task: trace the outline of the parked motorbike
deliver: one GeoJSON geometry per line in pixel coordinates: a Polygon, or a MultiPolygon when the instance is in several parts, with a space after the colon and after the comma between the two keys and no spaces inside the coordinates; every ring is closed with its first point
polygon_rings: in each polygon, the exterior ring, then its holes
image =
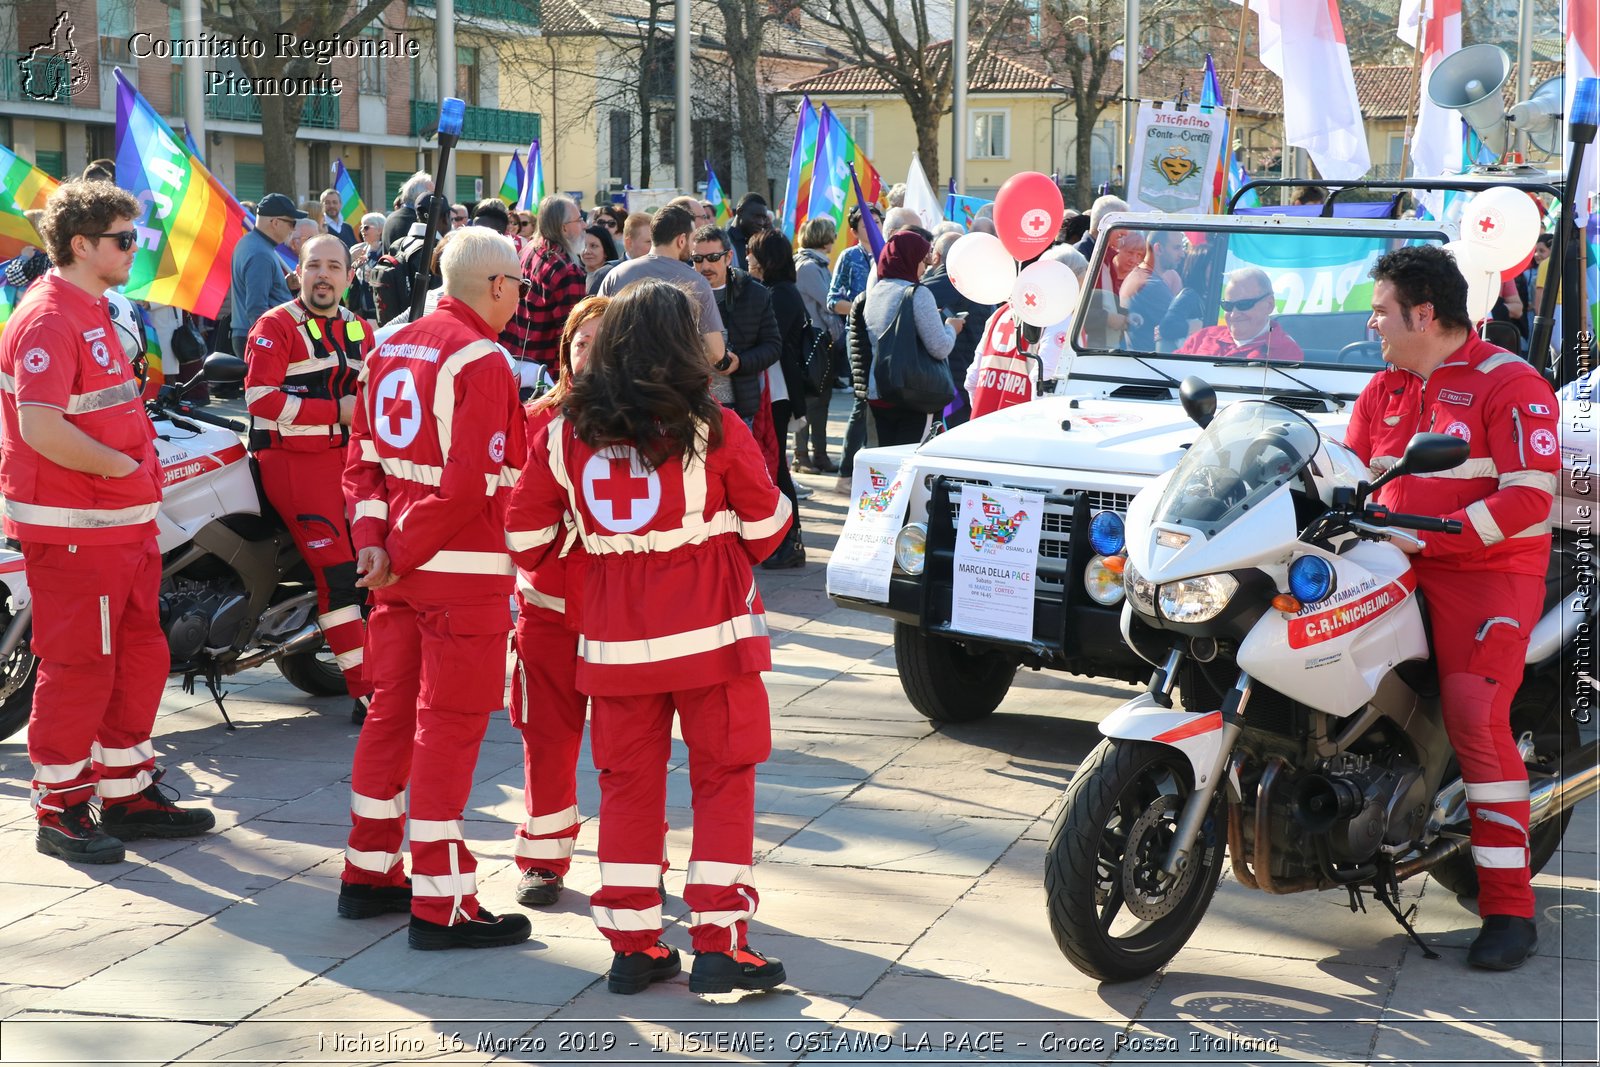
{"type": "MultiPolygon", "coordinates": [[[[292,685],[314,696],[346,693],[344,678],[327,650],[316,622],[315,582],[287,530],[265,502],[240,436],[245,426],[194,408],[180,398],[193,381],[164,387],[146,405],[157,435],[156,445],[164,475],[164,494],[157,520],[163,566],[160,593],[161,623],[169,643],[173,673],[192,691],[197,678],[205,682],[227,721],[220,690],[221,678],[273,662],[292,685]]],[[[27,723],[38,663],[29,646],[32,607],[21,553],[9,545],[0,550],[0,739],[9,736],[27,723]]],[[[247,369],[242,359],[218,353],[208,357],[201,373],[210,384],[238,383],[247,369]]]]}
{"type": "MultiPolygon", "coordinates": [[[[1127,596],[1121,622],[1129,645],[1157,666],[1147,690],[1100,723],[1105,738],[1077,770],[1052,831],[1045,873],[1050,927],[1063,954],[1086,975],[1108,982],[1143,978],[1184,947],[1212,900],[1227,849],[1238,883],[1271,894],[1343,888],[1354,910],[1373,897],[1427,953],[1398,904],[1398,882],[1427,873],[1453,893],[1476,896],[1465,791],[1444,729],[1422,600],[1407,555],[1392,541],[1461,528],[1454,521],[1392,512],[1370,501],[1377,488],[1395,477],[1449,470],[1466,459],[1467,443],[1445,435],[1417,434],[1398,465],[1370,484],[1356,455],[1288,407],[1262,399],[1241,401],[1216,414],[1215,393],[1193,378],[1181,390],[1186,409],[1204,430],[1175,469],[1134,498],[1125,523],[1109,511],[1091,523],[1096,551],[1122,573],[1127,596]]],[[[1525,674],[1509,717],[1531,780],[1531,867],[1536,873],[1554,855],[1575,805],[1600,790],[1599,743],[1579,744],[1579,707],[1593,707],[1592,680],[1578,657],[1593,623],[1592,564],[1568,532],[1558,530],[1545,612],[1531,636],[1525,674]]]]}

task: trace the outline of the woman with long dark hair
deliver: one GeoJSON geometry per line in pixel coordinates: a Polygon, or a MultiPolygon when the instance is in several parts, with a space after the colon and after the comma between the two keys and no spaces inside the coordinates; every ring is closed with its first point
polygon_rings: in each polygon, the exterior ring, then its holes
{"type": "Polygon", "coordinates": [[[792,245],[780,230],[764,230],[752,235],[747,246],[748,272],[768,288],[783,344],[779,362],[766,371],[771,399],[770,407],[777,440],[778,458],[775,481],[793,509],[794,523],[783,545],[761,565],[766,569],[802,568],[806,562],[796,493],[788,462],[789,427],[793,414],[805,411],[804,346],[808,316],[798,287],[792,245]]]}
{"type": "Polygon", "coordinates": [[[781,542],[789,526],[791,506],[771,482],[760,450],[741,418],[712,399],[703,343],[690,296],[666,282],[643,279],[615,296],[602,318],[585,371],[574,379],[561,413],[535,437],[512,503],[522,534],[511,541],[517,566],[534,571],[560,553],[569,527],[585,553],[575,610],[578,639],[575,685],[592,697],[591,746],[601,785],[599,844],[601,887],[591,898],[592,915],[615,952],[607,982],[612,992],[633,994],[680,972],[678,952],[662,943],[660,876],[674,708],[689,755],[694,831],[684,894],[695,958],[689,989],[703,993],[769,988],[784,980],[784,967],[749,948],[745,934],[759,897],[752,883],[755,767],[771,753],[768,699],[760,674],[772,665],[766,619],[751,567],[781,542]]]}

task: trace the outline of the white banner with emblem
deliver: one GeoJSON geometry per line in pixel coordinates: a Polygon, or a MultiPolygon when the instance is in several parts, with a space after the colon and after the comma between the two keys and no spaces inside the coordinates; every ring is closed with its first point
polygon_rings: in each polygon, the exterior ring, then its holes
{"type": "Polygon", "coordinates": [[[969,485],[963,486],[957,519],[951,625],[953,631],[1032,643],[1037,559],[1044,512],[1043,493],[969,485]]]}
{"type": "Polygon", "coordinates": [[[1144,101],[1140,104],[1132,141],[1126,198],[1133,212],[1208,213],[1226,125],[1225,113],[1220,109],[1190,109],[1159,102],[1144,101]]]}
{"type": "Polygon", "coordinates": [[[892,474],[867,462],[857,467],[866,471],[865,485],[858,476],[852,488],[852,502],[842,531],[828,565],[826,583],[828,593],[882,603],[888,600],[895,536],[902,527],[910,493],[913,467],[908,459],[892,474]]]}

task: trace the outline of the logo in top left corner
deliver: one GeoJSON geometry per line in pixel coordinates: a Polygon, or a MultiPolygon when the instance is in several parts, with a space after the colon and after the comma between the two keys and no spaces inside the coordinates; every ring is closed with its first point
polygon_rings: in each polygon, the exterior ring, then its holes
{"type": "Polygon", "coordinates": [[[24,354],[21,361],[24,369],[32,373],[41,373],[48,368],[50,361],[48,353],[43,348],[32,348],[24,354]]]}
{"type": "Polygon", "coordinates": [[[75,28],[68,12],[63,11],[52,24],[49,40],[33,45],[16,60],[20,70],[20,88],[26,98],[39,102],[66,103],[69,98],[87,87],[89,78],[84,58],[75,46],[75,28]]]}

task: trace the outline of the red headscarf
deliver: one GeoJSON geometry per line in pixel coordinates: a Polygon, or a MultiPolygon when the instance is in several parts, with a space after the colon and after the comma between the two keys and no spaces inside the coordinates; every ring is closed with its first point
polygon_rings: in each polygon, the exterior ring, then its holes
{"type": "Polygon", "coordinates": [[[919,234],[909,231],[900,231],[890,237],[878,258],[878,274],[880,279],[898,279],[915,283],[918,279],[918,268],[927,257],[931,249],[930,243],[919,234]]]}

